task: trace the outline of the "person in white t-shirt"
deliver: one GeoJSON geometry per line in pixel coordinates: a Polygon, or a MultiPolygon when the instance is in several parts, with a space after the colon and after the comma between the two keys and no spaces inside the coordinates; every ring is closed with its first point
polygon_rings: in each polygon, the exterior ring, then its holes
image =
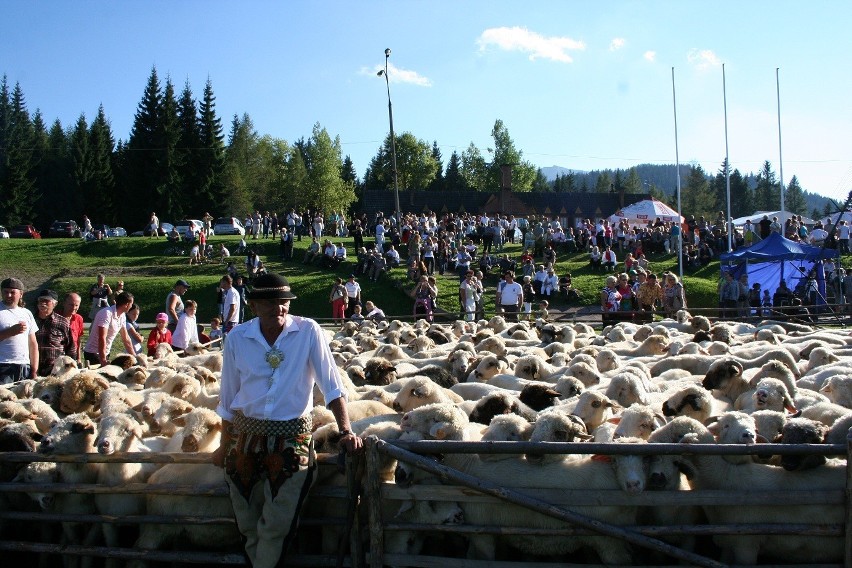
{"type": "Polygon", "coordinates": [[[222,308],[223,324],[222,332],[226,335],[234,327],[239,323],[240,305],[241,301],[239,293],[233,286],[233,280],[230,275],[224,275],[220,281],[220,286],[223,296],[222,308]]]}
{"type": "Polygon", "coordinates": [[[0,384],[7,384],[25,379],[36,379],[39,365],[39,349],[35,334],[38,328],[32,313],[22,305],[23,287],[22,281],[16,278],[6,278],[0,285],[2,292],[2,303],[0,303],[0,384]]]}
{"type": "Polygon", "coordinates": [[[523,290],[520,284],[514,281],[514,272],[510,270],[504,273],[504,277],[505,283],[500,290],[498,303],[505,313],[505,317],[507,321],[517,321],[517,315],[524,300],[523,295],[523,290]]]}

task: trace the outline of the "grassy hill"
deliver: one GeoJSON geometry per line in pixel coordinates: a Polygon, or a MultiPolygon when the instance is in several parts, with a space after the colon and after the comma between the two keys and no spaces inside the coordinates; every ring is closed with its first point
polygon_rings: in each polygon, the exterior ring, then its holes
{"type": "MultiPolygon", "coordinates": [[[[216,311],[216,287],[225,267],[217,262],[189,267],[187,256],[166,255],[167,244],[164,239],[134,238],[119,238],[95,242],[84,242],[78,239],[0,240],[0,278],[14,276],[22,279],[28,288],[25,299],[31,307],[39,289],[52,288],[60,294],[75,290],[83,296],[82,314],[87,317],[89,306],[87,291],[98,273],[104,273],[112,287],[121,279],[128,291],[132,292],[141,308],[140,323],[153,322],[156,313],[164,310],[165,298],[178,278],[184,278],[193,286],[184,297],[199,302],[199,321],[207,324],[216,311]]],[[[247,241],[258,252],[268,269],[287,276],[299,297],[292,305],[293,313],[322,319],[331,317],[328,295],[335,276],[347,277],[354,267],[350,260],[334,272],[301,263],[308,240],[295,243],[294,261],[286,263],[280,261],[277,241],[269,240],[247,241]]],[[[390,316],[409,316],[412,312],[413,300],[406,294],[414,284],[407,281],[403,269],[396,269],[376,283],[360,278],[363,300],[372,300],[390,316]]],[[[582,305],[597,305],[605,275],[589,270],[586,254],[559,254],[557,265],[558,275],[571,272],[575,286],[582,294],[582,305]]],[[[694,274],[684,276],[689,307],[715,307],[719,268],[717,261],[694,274]]],[[[453,272],[439,277],[436,272],[439,289],[439,306],[452,313],[458,313],[458,279],[453,272]]],[[[672,255],[650,256],[653,271],[676,270],[676,258],[672,255]]],[[[498,280],[496,276],[487,277],[486,311],[493,314],[494,290],[498,280]]],[[[221,241],[233,251],[239,241],[238,237],[214,237],[210,240],[216,249],[221,241]]],[[[506,245],[504,252],[516,258],[521,254],[521,246],[506,245]]],[[[333,239],[345,243],[351,255],[353,249],[351,239],[333,239]]],[[[555,300],[550,309],[569,307],[555,300]]],[[[245,257],[233,257],[240,269],[245,257]]]]}

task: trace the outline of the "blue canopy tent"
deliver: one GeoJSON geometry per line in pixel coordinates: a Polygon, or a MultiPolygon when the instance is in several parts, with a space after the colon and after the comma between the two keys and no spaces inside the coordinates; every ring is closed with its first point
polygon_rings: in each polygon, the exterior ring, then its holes
{"type": "Polygon", "coordinates": [[[761,283],[761,291],[768,290],[771,298],[783,278],[788,286],[792,291],[814,268],[819,292],[818,303],[822,303],[826,292],[825,275],[822,261],[838,257],[838,251],[805,244],[790,240],[775,232],[765,239],[749,247],[720,255],[723,272],[732,270],[738,279],[744,272],[748,274],[749,284],[761,283]]]}

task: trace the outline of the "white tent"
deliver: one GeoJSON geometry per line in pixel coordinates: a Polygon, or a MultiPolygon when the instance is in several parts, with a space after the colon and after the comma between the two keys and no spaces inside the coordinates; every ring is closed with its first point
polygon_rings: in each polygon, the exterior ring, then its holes
{"type": "Polygon", "coordinates": [[[608,218],[611,223],[617,223],[625,218],[630,224],[639,224],[644,225],[649,222],[654,222],[658,220],[664,221],[678,221],[683,222],[683,217],[678,215],[677,211],[668,206],[664,203],[655,199],[651,198],[630,205],[618,210],[608,218]]]}
{"type": "MultiPolygon", "coordinates": [[[[789,211],[782,212],[780,211],[757,211],[751,215],[733,219],[734,226],[744,226],[747,220],[751,220],[753,225],[757,225],[762,220],[765,215],[771,221],[774,217],[778,217],[778,220],[783,226],[789,218],[795,215],[789,211]]],[[[814,225],[816,221],[802,215],[802,220],[804,224],[810,226],[814,225]]]]}

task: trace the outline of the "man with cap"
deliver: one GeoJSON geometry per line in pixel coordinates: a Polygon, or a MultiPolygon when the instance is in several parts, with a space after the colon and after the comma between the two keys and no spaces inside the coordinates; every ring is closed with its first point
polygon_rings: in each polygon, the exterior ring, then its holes
{"type": "Polygon", "coordinates": [[[115,304],[99,311],[91,325],[88,339],[83,351],[84,360],[92,364],[108,365],[113,342],[116,336],[120,335],[127,353],[131,354],[135,353],[129,334],[126,328],[126,313],[132,308],[134,297],[130,292],[123,292],[116,297],[115,304]]]}
{"type": "Polygon", "coordinates": [[[37,300],[37,309],[34,315],[38,329],[35,335],[39,351],[39,358],[38,375],[43,376],[49,375],[56,359],[64,355],[76,360],[76,345],[71,333],[69,320],[55,311],[58,301],[58,296],[55,291],[47,289],[41,291],[37,300]]]}
{"type": "Polygon", "coordinates": [[[0,304],[0,384],[6,384],[25,379],[36,379],[39,362],[39,350],[35,335],[38,329],[31,312],[23,307],[23,283],[18,278],[6,278],[0,285],[0,290],[2,294],[2,304],[0,304]]]}
{"type": "Polygon", "coordinates": [[[335,418],[340,435],[340,447],[350,453],[362,447],[362,440],[352,433],[346,406],[345,391],[323,331],[314,320],[289,314],[290,302],[296,297],[285,277],[271,273],[258,277],[248,295],[248,303],[256,318],[235,327],[230,333],[224,347],[220,397],[217,412],[223,419],[221,446],[213,453],[213,463],[225,470],[238,527],[245,539],[245,551],[253,568],[273,568],[286,552],[294,537],[299,510],[306,492],[313,482],[316,466],[311,434],[310,412],[314,405],[313,388],[317,385],[335,418]]]}
{"type": "Polygon", "coordinates": [[[178,320],[184,309],[184,305],[181,298],[191,286],[184,279],[179,279],[166,299],[166,308],[165,312],[169,318],[167,328],[173,333],[176,328],[178,320]]]}

